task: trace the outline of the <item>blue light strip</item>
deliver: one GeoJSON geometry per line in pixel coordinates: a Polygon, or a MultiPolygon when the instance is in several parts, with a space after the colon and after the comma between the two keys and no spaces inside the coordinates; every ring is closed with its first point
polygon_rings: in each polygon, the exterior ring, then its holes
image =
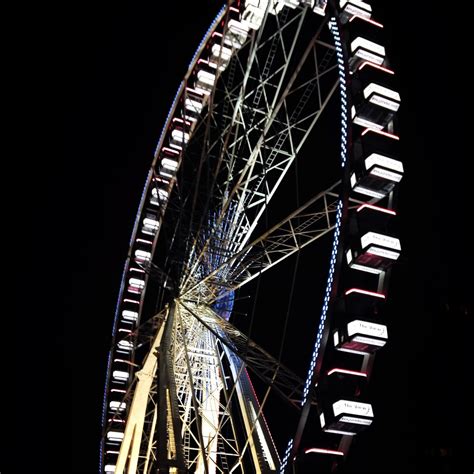
{"type": "Polygon", "coordinates": [[[288,462],[289,457],[293,446],[293,439],[290,439],[280,466],[280,474],[284,474],[284,471],[288,462]]]}
{"type": "Polygon", "coordinates": [[[336,52],[338,65],[340,93],[341,97],[341,164],[343,168],[345,166],[347,157],[348,135],[348,115],[347,88],[346,75],[344,59],[340,34],[336,20],[333,16],[328,24],[333,37],[336,48],[336,52]]]}
{"type": "Polygon", "coordinates": [[[332,250],[331,255],[329,272],[320,320],[317,333],[316,340],[306,381],[303,393],[303,398],[301,405],[306,403],[316,364],[317,359],[321,345],[322,338],[329,305],[330,297],[335,269],[337,253],[338,251],[342,212],[342,201],[339,201],[337,209],[335,230],[334,233],[332,250]]]}
{"type": "MultiPolygon", "coordinates": [[[[327,316],[334,277],[341,230],[342,212],[343,204],[340,199],[337,207],[336,218],[330,262],[329,274],[328,276],[319,325],[317,331],[316,340],[303,392],[303,399],[301,403],[302,407],[307,401],[320,349],[327,316]]],[[[341,145],[340,156],[342,169],[346,166],[348,147],[348,110],[347,87],[344,58],[340,34],[335,17],[332,17],[328,23],[331,32],[335,43],[338,66],[339,78],[339,85],[341,101],[341,145]]],[[[283,474],[286,468],[291,450],[293,445],[293,438],[289,443],[280,467],[280,474],[283,474]]]]}
{"type": "MultiPolygon", "coordinates": [[[[329,272],[320,320],[310,365],[303,393],[303,398],[301,405],[306,403],[314,373],[319,352],[321,345],[329,305],[333,282],[341,228],[341,220],[343,203],[339,200],[336,215],[336,223],[334,233],[329,272]]],[[[341,40],[336,18],[332,17],[328,24],[336,46],[336,52],[338,64],[339,78],[339,85],[341,97],[341,165],[344,169],[347,159],[348,133],[347,92],[344,59],[341,40]]]]}

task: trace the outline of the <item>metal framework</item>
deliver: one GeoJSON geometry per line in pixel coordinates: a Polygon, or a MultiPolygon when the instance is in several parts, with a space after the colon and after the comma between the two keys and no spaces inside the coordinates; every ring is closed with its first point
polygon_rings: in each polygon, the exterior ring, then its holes
{"type": "MultiPolygon", "coordinates": [[[[277,358],[228,321],[236,291],[332,231],[340,234],[341,196],[345,196],[345,213],[364,202],[348,196],[346,177],[318,193],[271,228],[260,232],[268,207],[335,94],[345,88],[340,48],[326,30],[331,14],[312,15],[312,9],[323,2],[269,0],[263,9],[250,0],[238,10],[231,1],[219,12],[194,57],[171,108],[144,191],[125,268],[114,328],[114,341],[109,358],[101,450],[101,472],[128,473],[257,473],[286,472],[289,455],[294,457],[310,408],[320,408],[314,389],[314,368],[306,381],[282,363],[281,354],[277,358]],[[300,426],[281,459],[263,415],[265,403],[274,393],[293,408],[300,426]],[[260,404],[251,381],[247,369],[266,387],[260,404]],[[144,299],[148,287],[154,285],[150,298],[144,299]]],[[[347,453],[349,441],[343,438],[340,444],[347,453]]],[[[333,274],[336,260],[335,254],[330,262],[333,274]]]]}

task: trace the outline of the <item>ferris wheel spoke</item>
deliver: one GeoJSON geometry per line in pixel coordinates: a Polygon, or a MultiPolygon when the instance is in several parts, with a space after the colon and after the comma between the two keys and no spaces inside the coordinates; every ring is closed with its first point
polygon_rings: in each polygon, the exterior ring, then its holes
{"type": "Polygon", "coordinates": [[[325,235],[333,229],[335,222],[335,213],[339,199],[338,188],[341,182],[339,181],[327,189],[319,193],[272,228],[253,241],[234,255],[227,259],[210,273],[181,294],[181,297],[196,299],[202,298],[210,303],[214,301],[219,297],[224,297],[221,289],[225,288],[227,293],[242,286],[291,255],[325,235]]]}
{"type": "Polygon", "coordinates": [[[239,358],[266,386],[270,386],[277,394],[294,408],[299,409],[304,384],[302,379],[261,347],[233,325],[218,315],[207,305],[199,305],[194,302],[180,299],[179,305],[220,341],[234,356],[239,358]]]}
{"type": "MultiPolygon", "coordinates": [[[[266,58],[265,67],[258,79],[257,88],[248,93],[247,86],[251,76],[252,66],[258,61],[257,52],[264,28],[258,30],[257,38],[250,46],[249,57],[244,75],[240,87],[239,97],[236,102],[229,127],[225,132],[228,136],[233,128],[240,125],[242,129],[241,136],[249,137],[248,130],[252,124],[253,118],[249,121],[246,117],[246,110],[258,110],[261,96],[263,89],[270,88],[270,79],[278,77],[278,82],[272,85],[272,103],[270,110],[274,107],[283,84],[283,81],[296,45],[298,34],[291,37],[291,45],[285,55],[286,61],[277,67],[278,73],[271,72],[276,49],[272,47],[266,58]],[[246,100],[253,94],[253,102],[249,105],[246,100]]],[[[230,161],[226,167],[229,173],[239,177],[236,184],[229,193],[224,193],[232,198],[236,191],[236,187],[249,170],[253,168],[253,162],[256,156],[252,151],[253,147],[251,142],[246,138],[250,160],[243,160],[243,168],[236,170],[235,165],[239,160],[234,158],[242,155],[242,150],[236,150],[235,145],[229,148],[230,161]]],[[[207,242],[198,254],[194,250],[196,243],[196,238],[190,253],[197,256],[197,261],[193,262],[188,277],[196,271],[207,247],[207,242]]],[[[273,38],[273,43],[277,44],[277,38],[281,41],[280,48],[286,52],[287,47],[281,34],[273,38]]],[[[221,215],[218,222],[223,220],[229,204],[224,201],[221,206],[221,215]]],[[[299,16],[298,33],[302,26],[306,9],[299,16]]],[[[268,129],[271,123],[264,119],[263,124],[268,129]]],[[[266,101],[270,92],[265,90],[264,94],[266,101]]],[[[227,154],[226,150],[222,150],[221,155],[227,154]]],[[[233,181],[227,180],[229,185],[233,181]]],[[[187,285],[184,279],[183,286],[187,285]]],[[[255,112],[251,116],[255,116],[255,112]]]]}

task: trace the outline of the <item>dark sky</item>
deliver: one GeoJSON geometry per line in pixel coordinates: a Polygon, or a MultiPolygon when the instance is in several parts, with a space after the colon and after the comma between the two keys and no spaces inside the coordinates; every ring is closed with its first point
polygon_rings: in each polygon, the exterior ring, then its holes
{"type": "MultiPolygon", "coordinates": [[[[32,258],[20,270],[20,277],[32,286],[26,293],[21,285],[17,298],[18,334],[28,333],[26,351],[16,350],[16,370],[22,389],[16,389],[19,415],[15,443],[21,454],[26,445],[29,453],[10,472],[26,473],[28,465],[42,472],[93,473],[97,470],[100,415],[106,358],[119,283],[135,214],[148,167],[170,104],[194,50],[220,6],[220,1],[170,2],[164,11],[161,2],[78,3],[40,10],[31,43],[34,52],[30,65],[36,101],[28,120],[41,129],[41,146],[30,149],[28,164],[32,192],[20,195],[19,209],[31,218],[23,238],[32,258]],[[32,399],[39,408],[31,409],[32,399]]],[[[468,248],[467,221],[473,216],[468,201],[467,163],[470,157],[462,111],[470,109],[463,92],[473,81],[465,70],[468,33],[459,15],[395,0],[372,2],[386,28],[388,53],[400,79],[402,151],[406,172],[401,191],[400,206],[403,258],[392,274],[392,339],[386,352],[377,358],[371,390],[378,401],[376,426],[356,441],[346,472],[417,472],[430,461],[427,453],[446,447],[458,472],[463,464],[472,473],[472,460],[467,461],[468,429],[472,425],[467,384],[471,378],[472,300],[468,293],[472,277],[468,248]]]]}

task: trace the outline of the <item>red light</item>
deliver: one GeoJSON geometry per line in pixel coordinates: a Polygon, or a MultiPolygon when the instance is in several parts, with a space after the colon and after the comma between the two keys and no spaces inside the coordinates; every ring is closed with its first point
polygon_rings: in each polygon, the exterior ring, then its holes
{"type": "Polygon", "coordinates": [[[359,16],[361,15],[354,14],[349,21],[350,22],[351,22],[356,18],[366,21],[378,27],[383,28],[384,28],[383,24],[377,22],[371,19],[365,17],[359,16]]]}
{"type": "MultiPolygon", "coordinates": [[[[163,147],[162,150],[164,152],[173,153],[171,154],[179,155],[179,152],[174,149],[166,147],[163,147]]],[[[174,118],[173,120],[175,120],[174,118]]]]}
{"type": "Polygon", "coordinates": [[[355,371],[339,368],[334,368],[327,372],[327,374],[328,376],[333,374],[334,373],[342,373],[350,375],[354,375],[358,376],[367,377],[367,373],[355,371]]]}
{"type": "Polygon", "coordinates": [[[358,68],[358,70],[360,70],[364,68],[365,66],[369,66],[383,71],[393,75],[396,73],[393,70],[383,67],[369,61],[364,61],[358,68]]]}
{"type": "Polygon", "coordinates": [[[203,97],[204,97],[204,94],[203,94],[197,90],[192,88],[186,87],[186,91],[187,91],[200,96],[203,97]]]}
{"type": "Polygon", "coordinates": [[[148,240],[137,238],[136,241],[138,242],[147,244],[152,245],[153,243],[153,242],[148,240]]]}
{"type": "Polygon", "coordinates": [[[188,121],[186,121],[180,118],[175,117],[175,118],[172,119],[172,122],[185,123],[187,125],[192,125],[192,123],[188,121]]]}
{"type": "Polygon", "coordinates": [[[133,268],[131,268],[130,271],[138,272],[141,273],[145,273],[145,271],[141,269],[133,268]]]}
{"type": "Polygon", "coordinates": [[[308,448],[310,449],[306,449],[304,453],[307,454],[311,453],[326,454],[338,455],[339,456],[344,456],[344,453],[341,451],[332,450],[328,449],[320,448],[308,448]]]}
{"type": "Polygon", "coordinates": [[[380,134],[396,140],[399,140],[400,138],[399,136],[385,132],[381,130],[378,130],[370,128],[366,128],[362,133],[361,135],[363,136],[369,132],[372,132],[380,134]]]}
{"type": "Polygon", "coordinates": [[[346,297],[347,296],[353,293],[358,293],[376,297],[379,298],[384,299],[386,298],[385,295],[381,294],[382,293],[372,292],[370,291],[357,288],[351,288],[345,292],[346,297]]]}
{"type": "Polygon", "coordinates": [[[396,212],[392,210],[369,204],[364,204],[357,208],[357,212],[359,212],[365,208],[367,208],[382,212],[392,215],[396,215],[396,212]]]}

